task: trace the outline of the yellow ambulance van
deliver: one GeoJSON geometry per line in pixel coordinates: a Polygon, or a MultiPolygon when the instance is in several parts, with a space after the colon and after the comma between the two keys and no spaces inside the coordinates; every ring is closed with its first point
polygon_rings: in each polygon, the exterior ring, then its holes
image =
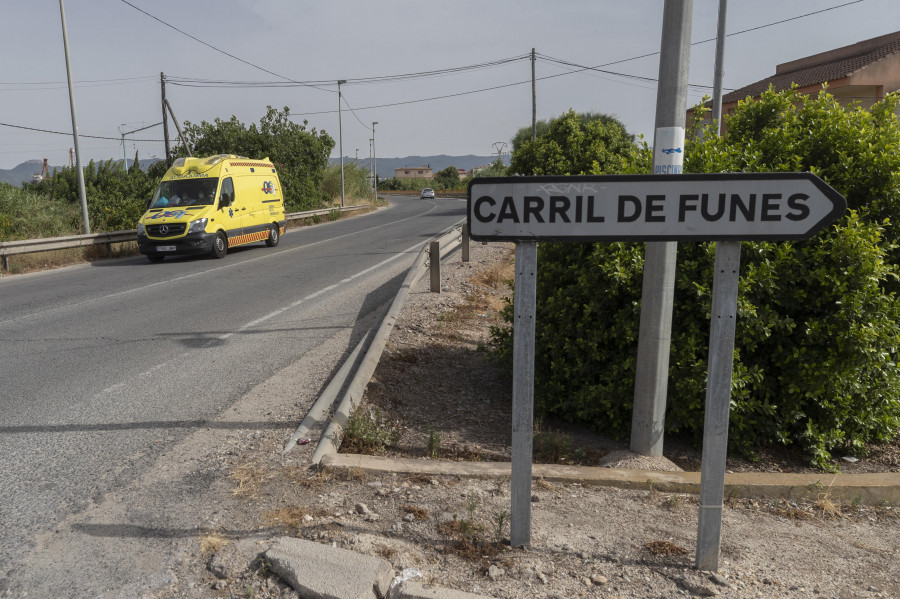
{"type": "Polygon", "coordinates": [[[208,254],[218,258],[224,257],[230,247],[264,241],[269,248],[276,246],[285,229],[286,222],[282,191],[275,167],[268,158],[257,160],[231,155],[217,155],[206,158],[178,158],[165,174],[145,213],[138,223],[137,236],[139,251],[152,262],[162,262],[166,256],[208,254]]]}

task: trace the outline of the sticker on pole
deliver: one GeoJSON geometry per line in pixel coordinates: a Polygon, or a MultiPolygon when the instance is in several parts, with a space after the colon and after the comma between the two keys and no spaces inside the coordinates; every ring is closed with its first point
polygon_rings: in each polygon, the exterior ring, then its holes
{"type": "Polygon", "coordinates": [[[666,127],[655,129],[653,173],[657,175],[664,174],[681,174],[683,170],[685,130],[683,127],[666,127]]]}

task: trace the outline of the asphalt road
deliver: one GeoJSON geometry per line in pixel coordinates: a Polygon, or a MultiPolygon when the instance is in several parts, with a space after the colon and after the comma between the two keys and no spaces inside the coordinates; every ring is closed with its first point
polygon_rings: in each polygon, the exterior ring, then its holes
{"type": "Polygon", "coordinates": [[[426,201],[396,198],[391,207],[366,215],[287,232],[276,249],[257,244],[233,250],[226,258],[170,258],[161,264],[151,264],[142,256],[0,279],[0,582],[15,579],[15,564],[32,545],[34,538],[140,476],[163,452],[236,402],[246,391],[338,335],[352,331],[350,348],[365,331],[355,330],[360,319],[386,309],[421,245],[464,217],[465,203],[459,200],[426,201]]]}

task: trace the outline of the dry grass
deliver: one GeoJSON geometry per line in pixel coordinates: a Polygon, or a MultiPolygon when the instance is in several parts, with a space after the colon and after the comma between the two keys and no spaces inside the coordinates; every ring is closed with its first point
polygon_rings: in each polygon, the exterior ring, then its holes
{"type": "Polygon", "coordinates": [[[405,480],[412,484],[417,484],[428,485],[432,484],[432,478],[428,474],[422,473],[413,473],[406,475],[405,480]]]}
{"type": "Polygon", "coordinates": [[[645,544],[645,548],[652,554],[658,556],[674,556],[685,555],[688,551],[684,548],[668,541],[653,541],[645,544]]]}
{"type": "Polygon", "coordinates": [[[550,491],[554,490],[554,485],[550,482],[542,478],[541,478],[536,481],[536,484],[539,488],[550,491]]]}
{"type": "Polygon", "coordinates": [[[505,285],[510,281],[514,280],[515,273],[514,266],[514,251],[510,250],[509,254],[499,263],[492,266],[478,273],[475,279],[476,282],[494,289],[498,289],[505,285]]]}
{"type": "Polygon", "coordinates": [[[252,463],[235,467],[229,475],[230,479],[235,482],[236,486],[232,492],[236,497],[251,498],[256,497],[260,490],[264,481],[271,477],[272,475],[265,466],[257,463],[252,463]]]}
{"type": "Polygon", "coordinates": [[[199,538],[200,548],[201,553],[205,554],[216,553],[226,546],[229,542],[227,538],[220,533],[214,532],[199,538]]]}
{"type": "Polygon", "coordinates": [[[355,482],[364,483],[368,477],[367,473],[362,468],[356,467],[345,468],[333,467],[326,467],[324,470],[325,474],[331,478],[329,479],[336,481],[355,482]]]}
{"type": "Polygon", "coordinates": [[[390,561],[397,554],[397,550],[394,548],[384,544],[373,544],[373,550],[376,555],[390,561]]]}
{"type": "Polygon", "coordinates": [[[262,515],[263,522],[265,526],[273,526],[293,528],[298,528],[304,524],[303,519],[307,516],[312,515],[306,507],[294,505],[266,511],[262,515]]]}
{"type": "Polygon", "coordinates": [[[103,245],[98,245],[75,248],[9,256],[9,274],[22,274],[46,270],[50,270],[105,259],[112,259],[139,255],[136,242],[114,243],[109,250],[103,245]]]}
{"type": "Polygon", "coordinates": [[[416,520],[428,520],[430,513],[428,509],[418,507],[410,505],[400,505],[399,509],[409,514],[412,514],[416,520]]]}

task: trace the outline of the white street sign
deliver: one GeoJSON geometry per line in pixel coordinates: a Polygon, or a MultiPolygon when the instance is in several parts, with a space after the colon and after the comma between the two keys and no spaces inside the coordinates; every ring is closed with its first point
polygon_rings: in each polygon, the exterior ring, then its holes
{"type": "Polygon", "coordinates": [[[468,186],[468,222],[471,238],[476,240],[539,241],[543,240],[582,241],[792,240],[808,238],[841,215],[846,208],[845,198],[812,173],[721,173],[717,174],[522,177],[476,178],[468,186]]]}

